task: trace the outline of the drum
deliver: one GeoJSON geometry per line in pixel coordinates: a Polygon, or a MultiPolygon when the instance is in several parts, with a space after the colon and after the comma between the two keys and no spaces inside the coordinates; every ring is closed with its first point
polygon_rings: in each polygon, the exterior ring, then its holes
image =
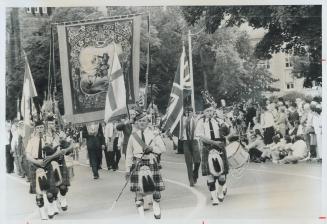
{"type": "Polygon", "coordinates": [[[229,165],[232,169],[237,169],[245,165],[249,158],[249,156],[248,152],[245,151],[244,148],[239,142],[235,141],[226,146],[226,150],[227,158],[229,165]]]}

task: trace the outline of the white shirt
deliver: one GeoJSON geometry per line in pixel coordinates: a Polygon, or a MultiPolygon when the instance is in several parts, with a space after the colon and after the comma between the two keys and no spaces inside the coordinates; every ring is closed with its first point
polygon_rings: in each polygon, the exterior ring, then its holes
{"type": "Polygon", "coordinates": [[[261,124],[262,128],[267,128],[271,127],[275,125],[273,114],[269,111],[265,111],[261,116],[261,124]]]}
{"type": "Polygon", "coordinates": [[[291,155],[299,157],[304,158],[308,155],[308,151],[306,143],[302,140],[300,140],[296,141],[293,145],[292,150],[293,150],[293,154],[291,155]]]}
{"type": "MultiPolygon", "coordinates": [[[[199,119],[196,125],[195,136],[200,137],[200,136],[203,137],[210,139],[211,139],[211,135],[210,131],[209,120],[208,118],[202,118],[200,119],[199,119]]],[[[216,138],[220,138],[219,129],[219,124],[217,120],[213,118],[211,118],[212,127],[214,132],[214,137],[216,138]]]]}
{"type": "MultiPolygon", "coordinates": [[[[193,129],[194,133],[193,139],[196,140],[199,138],[197,137],[195,132],[197,124],[197,119],[193,116],[192,116],[190,124],[190,131],[192,132],[193,129]]],[[[183,140],[187,140],[187,124],[188,126],[187,122],[188,118],[187,117],[183,117],[183,127],[182,132],[183,140]]]]}
{"type": "MultiPolygon", "coordinates": [[[[142,140],[141,130],[136,130],[132,133],[129,139],[126,151],[126,171],[130,172],[130,167],[132,166],[133,162],[133,157],[140,158],[141,158],[143,153],[143,149],[142,147],[135,138],[134,139],[133,133],[136,133],[142,140]]],[[[153,152],[157,154],[160,154],[166,151],[166,148],[164,143],[160,135],[155,135],[153,131],[148,128],[147,127],[144,131],[145,144],[153,147],[153,152]]],[[[143,158],[145,159],[153,157],[153,154],[150,153],[149,155],[144,155],[143,158]]]]}
{"type": "Polygon", "coordinates": [[[107,143],[108,139],[108,138],[112,138],[119,137],[119,133],[116,129],[116,124],[110,122],[108,123],[107,123],[105,127],[104,134],[104,135],[107,143]]]}
{"type": "Polygon", "coordinates": [[[314,129],[316,135],[320,135],[322,134],[322,130],[321,115],[320,115],[316,113],[315,113],[312,119],[312,125],[314,129]]]}
{"type": "MultiPolygon", "coordinates": [[[[28,142],[26,149],[26,154],[27,154],[32,158],[38,158],[39,146],[39,144],[40,138],[38,134],[34,134],[30,139],[28,142]]],[[[59,140],[56,135],[55,139],[51,136],[46,134],[41,139],[41,147],[43,147],[47,144],[52,144],[52,147],[59,145],[59,140]]]]}
{"type": "Polygon", "coordinates": [[[265,146],[265,145],[262,138],[260,137],[255,137],[257,138],[253,141],[248,144],[250,145],[247,145],[247,147],[248,149],[255,148],[261,151],[263,151],[263,149],[265,146]]]}

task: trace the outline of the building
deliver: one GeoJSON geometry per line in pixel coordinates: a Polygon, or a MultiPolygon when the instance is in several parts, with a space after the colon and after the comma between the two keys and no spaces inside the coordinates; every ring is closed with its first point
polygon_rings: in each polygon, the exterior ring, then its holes
{"type": "MultiPolygon", "coordinates": [[[[279,92],[274,94],[279,96],[284,95],[289,92],[294,91],[301,92],[307,95],[311,95],[313,96],[317,95],[321,95],[321,87],[318,87],[313,84],[314,87],[309,89],[303,87],[304,82],[304,78],[296,78],[292,72],[293,69],[292,54],[289,54],[282,52],[272,54],[272,58],[268,60],[260,60],[257,65],[268,69],[271,73],[273,78],[277,80],[276,82],[272,83],[271,87],[279,89],[279,92]]],[[[262,39],[266,31],[263,29],[253,29],[248,26],[244,25],[240,27],[247,31],[250,37],[250,43],[254,46],[262,39]]],[[[271,95],[271,93],[267,93],[267,95],[271,95]]]]}

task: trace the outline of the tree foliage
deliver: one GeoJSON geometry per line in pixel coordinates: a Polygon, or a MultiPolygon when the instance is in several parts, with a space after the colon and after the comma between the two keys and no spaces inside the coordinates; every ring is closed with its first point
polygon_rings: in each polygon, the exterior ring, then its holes
{"type": "Polygon", "coordinates": [[[309,61],[310,65],[307,72],[302,73],[306,79],[310,81],[315,80],[321,83],[321,54],[322,42],[321,5],[306,5],[272,6],[219,6],[183,7],[183,16],[190,25],[195,25],[200,22],[204,22],[207,33],[214,33],[219,27],[224,26],[230,27],[235,25],[239,26],[245,23],[254,28],[263,28],[268,31],[257,45],[254,54],[261,59],[270,58],[273,54],[281,51],[286,52],[291,52],[295,55],[302,55],[309,54],[309,61]]]}
{"type": "MultiPolygon", "coordinates": [[[[212,34],[204,34],[199,37],[194,47],[195,51],[194,54],[199,54],[202,73],[206,72],[208,81],[207,88],[217,100],[226,99],[229,104],[240,100],[259,97],[263,91],[274,90],[269,87],[275,80],[271,78],[271,74],[265,69],[257,66],[257,61],[253,54],[254,49],[251,47],[249,38],[246,32],[233,28],[223,28],[216,31],[212,34]]],[[[201,73],[199,75],[203,76],[201,73]]]]}
{"type": "MultiPolygon", "coordinates": [[[[181,54],[183,42],[188,56],[187,33],[188,29],[200,30],[201,26],[195,25],[195,28],[187,24],[183,15],[184,11],[177,7],[169,7],[165,10],[160,7],[107,7],[107,15],[95,7],[71,8],[56,8],[51,18],[39,22],[30,33],[22,38],[23,46],[29,60],[32,73],[39,96],[36,101],[41,105],[48,86],[50,46],[50,23],[81,20],[86,19],[95,19],[100,17],[142,13],[140,56],[140,83],[144,85],[147,66],[147,57],[148,38],[150,41],[150,57],[149,86],[153,86],[152,93],[154,103],[158,105],[160,111],[164,112],[167,106],[174,78],[181,54]],[[150,12],[150,36],[148,36],[148,25],[147,16],[150,12]]],[[[207,87],[216,100],[225,99],[230,103],[260,95],[261,91],[269,89],[269,83],[273,82],[267,70],[257,67],[257,62],[254,56],[254,50],[250,43],[248,35],[236,28],[223,28],[211,33],[201,32],[192,38],[193,52],[192,50],[193,61],[195,96],[196,104],[201,104],[201,91],[207,82],[207,87]]],[[[16,114],[15,106],[17,97],[21,97],[22,82],[24,70],[24,61],[20,61],[15,68],[15,74],[8,74],[8,78],[7,113],[11,120],[16,114]]],[[[63,98],[58,43],[55,26],[53,27],[55,60],[55,73],[50,76],[54,80],[52,87],[56,86],[60,109],[63,114],[63,98]]],[[[21,17],[25,24],[31,23],[28,17],[21,17]]],[[[148,103],[151,103],[151,95],[149,95],[148,103]]],[[[28,26],[22,28],[29,30],[28,26]]]]}

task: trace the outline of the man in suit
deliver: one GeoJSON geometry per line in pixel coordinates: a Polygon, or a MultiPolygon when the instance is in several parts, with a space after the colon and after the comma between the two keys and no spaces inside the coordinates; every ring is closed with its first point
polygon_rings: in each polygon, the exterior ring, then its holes
{"type": "Polygon", "coordinates": [[[196,118],[194,115],[193,109],[191,108],[186,108],[186,116],[183,117],[183,127],[182,131],[183,135],[183,140],[182,142],[185,159],[190,185],[192,188],[196,183],[198,178],[198,174],[201,161],[198,138],[194,136],[196,125],[196,118]]]}

